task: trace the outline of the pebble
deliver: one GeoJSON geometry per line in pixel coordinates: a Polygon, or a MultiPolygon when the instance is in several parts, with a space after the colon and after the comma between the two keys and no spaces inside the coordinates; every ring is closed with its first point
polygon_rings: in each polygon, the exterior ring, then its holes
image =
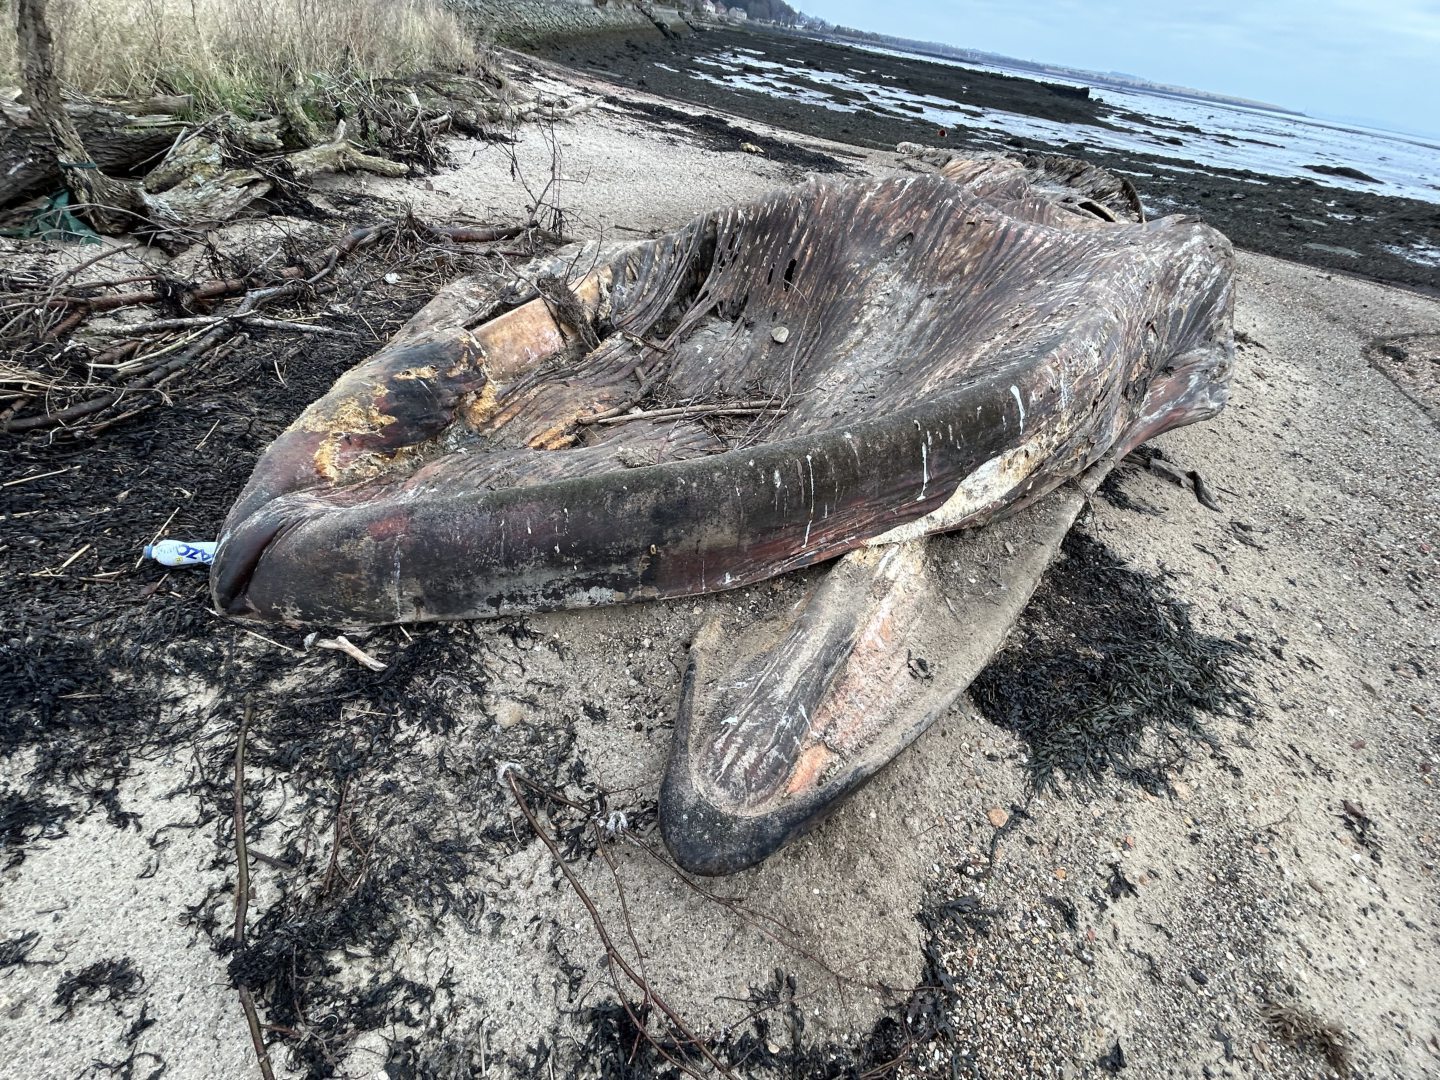
{"type": "Polygon", "coordinates": [[[783,326],[772,327],[771,334],[772,339],[778,344],[784,344],[789,339],[789,331],[787,327],[783,326]]]}
{"type": "Polygon", "coordinates": [[[987,817],[991,825],[997,829],[1004,827],[1010,818],[1008,812],[999,807],[993,807],[987,813],[987,817]]]}

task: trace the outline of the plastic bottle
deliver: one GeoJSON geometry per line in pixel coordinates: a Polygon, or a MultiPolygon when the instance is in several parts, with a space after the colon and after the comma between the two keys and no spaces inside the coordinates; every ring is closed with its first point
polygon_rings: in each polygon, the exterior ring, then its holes
{"type": "Polygon", "coordinates": [[[150,558],[166,566],[177,567],[209,565],[213,560],[216,547],[216,542],[185,542],[174,540],[164,540],[150,545],[146,545],[143,553],[145,557],[150,558]]]}

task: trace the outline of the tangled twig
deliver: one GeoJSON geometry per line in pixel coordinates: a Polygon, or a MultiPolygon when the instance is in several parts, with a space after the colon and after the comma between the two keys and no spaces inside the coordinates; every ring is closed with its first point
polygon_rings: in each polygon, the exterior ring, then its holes
{"type": "MultiPolygon", "coordinates": [[[[237,952],[244,949],[245,941],[245,926],[249,897],[249,859],[246,842],[244,794],[244,768],[246,741],[253,714],[253,698],[247,696],[236,745],[234,775],[234,823],[237,870],[233,938],[237,952]]],[[[252,995],[248,987],[242,982],[237,989],[246,1018],[260,1071],[264,1080],[274,1080],[273,1069],[252,995]]]]}
{"type": "MultiPolygon", "coordinates": [[[[554,840],[543,828],[521,794],[514,770],[505,770],[503,780],[534,833],[544,844],[586,910],[605,950],[608,969],[618,997],[638,1031],[645,1032],[645,1025],[621,987],[620,973],[643,995],[644,1003],[655,1005],[685,1042],[694,1047],[707,1062],[729,1080],[739,1079],[688,1026],[681,1015],[656,991],[643,974],[637,971],[616,947],[604,921],[592,899],[564,859],[554,840]]],[[[673,1056],[651,1037],[650,1042],[667,1062],[690,1076],[699,1078],[700,1074],[673,1056]]],[[[627,930],[634,944],[633,930],[626,914],[627,930]]]]}
{"type": "Polygon", "coordinates": [[[15,434],[63,429],[70,435],[89,435],[148,409],[162,399],[164,387],[231,337],[247,328],[336,337],[357,337],[354,332],[301,321],[260,317],[256,309],[279,301],[308,299],[334,289],[332,275],[342,261],[360,250],[406,238],[452,251],[460,245],[493,243],[526,234],[526,226],[436,225],[407,216],[380,224],[354,229],[312,261],[271,272],[268,285],[256,280],[256,271],[237,277],[219,277],[182,287],[161,278],[143,290],[93,294],[102,284],[59,292],[74,272],[63,274],[6,307],[19,310],[0,334],[18,340],[58,343],[61,357],[72,347],[60,340],[82,328],[91,316],[136,306],[163,303],[188,314],[122,327],[95,328],[97,336],[130,338],[87,362],[84,381],[75,385],[45,372],[8,365],[0,373],[0,432],[15,434]],[[190,314],[212,303],[238,299],[232,312],[190,314]],[[154,348],[157,335],[178,334],[179,338],[154,348]],[[89,389],[92,395],[76,401],[73,396],[89,389]],[[95,393],[97,380],[111,385],[95,393]]]}

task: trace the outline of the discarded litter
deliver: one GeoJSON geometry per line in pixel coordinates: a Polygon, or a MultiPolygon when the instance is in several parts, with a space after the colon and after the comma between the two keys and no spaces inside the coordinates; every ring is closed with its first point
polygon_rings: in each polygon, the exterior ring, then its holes
{"type": "Polygon", "coordinates": [[[170,567],[198,566],[208,566],[213,560],[217,543],[213,542],[164,540],[145,546],[143,553],[145,557],[170,567]]]}

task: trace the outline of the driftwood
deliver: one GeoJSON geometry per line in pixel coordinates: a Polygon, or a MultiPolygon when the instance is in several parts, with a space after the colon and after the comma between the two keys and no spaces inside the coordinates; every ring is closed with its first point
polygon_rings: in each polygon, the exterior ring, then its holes
{"type": "MultiPolygon", "coordinates": [[[[478,76],[430,73],[407,80],[383,80],[369,87],[358,83],[348,89],[351,100],[335,104],[330,112],[338,121],[333,136],[324,141],[299,92],[281,96],[276,116],[248,123],[231,116],[214,117],[186,137],[175,119],[131,116],[117,108],[72,106],[62,98],[44,0],[16,0],[16,27],[22,79],[28,107],[5,104],[0,139],[0,205],[57,179],[69,189],[76,211],[100,232],[115,234],[138,228],[204,228],[228,221],[281,184],[297,183],[326,172],[363,171],[394,177],[407,175],[411,165],[430,170],[444,158],[434,139],[445,130],[492,138],[488,125],[532,119],[563,119],[593,105],[593,100],[547,100],[521,94],[498,72],[485,72],[478,76]],[[169,152],[141,182],[115,177],[169,147],[169,152]],[[386,148],[375,154],[347,136],[346,112],[356,116],[364,143],[386,148]]],[[[188,99],[176,98],[149,102],[146,112],[184,107],[188,99]]]]}
{"type": "MultiPolygon", "coordinates": [[[[152,220],[198,226],[228,222],[256,201],[268,195],[280,183],[302,182],[321,174],[356,171],[401,178],[410,170],[403,164],[363,152],[348,139],[343,121],[330,141],[295,152],[256,159],[251,167],[226,167],[223,146],[201,134],[179,145],[169,159],[143,182],[140,200],[152,220]]],[[[254,143],[260,142],[260,135],[247,129],[244,134],[254,143]]]]}
{"type": "MultiPolygon", "coordinates": [[[[113,223],[117,232],[145,222],[200,228],[230,220],[283,184],[300,184],[322,174],[357,171],[398,178],[409,174],[408,160],[427,167],[439,159],[437,150],[426,153],[419,146],[447,131],[499,140],[507,138],[497,127],[532,120],[565,120],[593,106],[594,98],[569,101],[518,100],[501,104],[464,101],[427,91],[412,112],[396,107],[388,125],[371,131],[381,144],[397,149],[408,143],[417,147],[400,161],[366,149],[352,139],[343,120],[326,140],[292,94],[277,117],[245,122],[231,115],[212,117],[199,128],[162,111],[178,104],[174,99],[156,99],[154,115],[135,115],[104,104],[66,103],[65,114],[75,133],[68,156],[86,159],[83,180],[106,185],[104,197],[124,211],[113,223]],[[146,162],[159,162],[137,182],[112,181],[109,174],[134,172],[146,162]]],[[[74,186],[80,171],[57,166],[55,128],[38,124],[28,107],[0,101],[0,204],[64,183],[74,186]]],[[[479,81],[448,75],[442,84],[455,94],[479,81]]],[[[86,188],[79,201],[88,204],[101,197],[86,188]]]]}
{"type": "MultiPolygon", "coordinates": [[[[187,127],[171,110],[184,111],[180,99],[168,98],[155,101],[152,112],[141,112],[147,103],[109,103],[67,102],[63,105],[91,160],[107,172],[129,172],[144,162],[161,158],[187,127]]],[[[65,178],[57,164],[54,145],[47,129],[36,123],[29,107],[13,101],[0,99],[0,205],[59,187],[65,178]]]]}
{"type": "Polygon", "coordinates": [[[912,542],[1008,514],[1165,430],[1211,416],[1224,404],[1231,354],[1232,248],[1215,230],[1177,217],[1143,224],[1124,190],[1072,162],[952,161],[940,176],[799,186],[754,203],[720,209],[661,239],[637,245],[577,276],[558,266],[494,301],[461,282],[382,352],[349,372],[269,448],[224,525],[211,577],[217,607],[241,618],[348,625],[480,617],[694,594],[737,587],[850,552],[839,573],[774,652],[743,662],[724,693],[693,715],[695,680],[719,678],[692,667],[677,729],[677,757],[662,805],[667,840],[683,866],[710,873],[746,866],[815,821],[928,724],[935,700],[912,697],[895,717],[885,697],[854,687],[893,682],[891,630],[904,636],[922,578],[912,542]],[[630,423],[593,423],[639,410],[630,423]],[[812,732],[849,732],[817,744],[812,732]]]}

